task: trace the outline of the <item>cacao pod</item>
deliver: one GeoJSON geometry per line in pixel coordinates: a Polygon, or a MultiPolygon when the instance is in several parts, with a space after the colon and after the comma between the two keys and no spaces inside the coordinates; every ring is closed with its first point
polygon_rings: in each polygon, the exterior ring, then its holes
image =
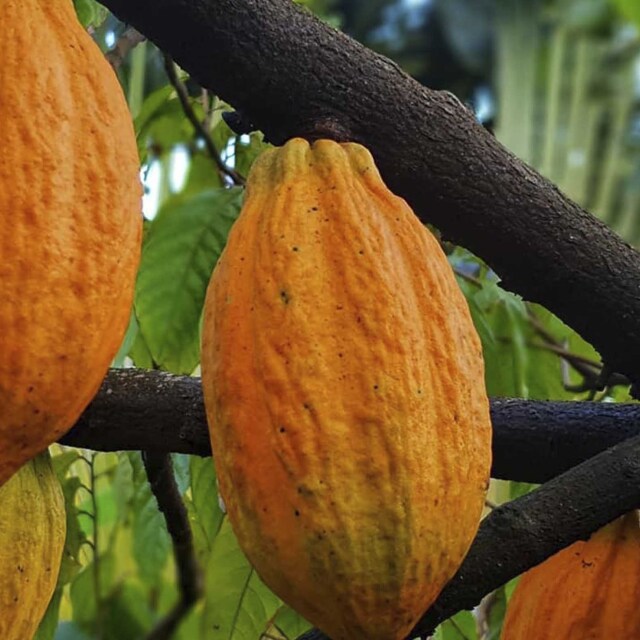
{"type": "Polygon", "coordinates": [[[63,494],[57,478],[52,468],[48,451],[25,463],[0,489],[0,639],[5,640],[29,640],[33,637],[46,610],[56,585],[66,533],[66,518],[63,494]]]}
{"type": "Polygon", "coordinates": [[[78,23],[70,0],[1,0],[0,5],[0,168],[0,443],[0,485],[25,462],[67,431],[95,394],[121,342],[129,319],[141,239],[141,194],[137,148],[130,115],[116,77],[97,46],[78,23]]]}
{"type": "Polygon", "coordinates": [[[294,139],[281,148],[270,150],[257,159],[248,178],[245,202],[209,284],[205,306],[202,351],[203,388],[220,490],[238,541],[266,585],[334,640],[393,640],[405,636],[458,568],[478,528],[490,467],[490,425],[480,344],[467,307],[441,247],[404,202],[385,187],[368,151],[361,145],[294,139]]]}
{"type": "Polygon", "coordinates": [[[640,638],[640,512],[634,511],[599,530],[586,541],[578,541],[524,574],[509,601],[501,638],[503,640],[630,640],[640,638]]]}

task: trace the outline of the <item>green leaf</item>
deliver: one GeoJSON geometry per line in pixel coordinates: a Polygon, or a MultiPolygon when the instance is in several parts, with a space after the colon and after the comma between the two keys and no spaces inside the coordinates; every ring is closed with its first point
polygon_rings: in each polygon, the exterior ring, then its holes
{"type": "Polygon", "coordinates": [[[113,581],[115,563],[112,554],[104,551],[97,559],[97,574],[96,573],[96,561],[94,560],[84,567],[71,584],[70,591],[70,597],[73,610],[73,620],[84,630],[88,632],[95,631],[95,627],[98,623],[97,616],[98,607],[97,599],[100,599],[100,610],[104,604],[104,600],[111,590],[113,581]],[[98,579],[99,594],[96,594],[96,575],[98,579]]]}
{"type": "Polygon", "coordinates": [[[124,366],[124,362],[132,348],[137,336],[139,327],[132,308],[132,311],[127,329],[122,343],[113,361],[113,367],[120,368],[124,366]]]}
{"type": "Polygon", "coordinates": [[[132,501],[133,519],[133,554],[140,571],[140,578],[151,585],[159,583],[165,565],[169,557],[171,549],[171,542],[164,518],[158,507],[156,499],[151,490],[140,454],[131,452],[128,456],[133,471],[132,478],[134,490],[132,501]]]}
{"type": "Polygon", "coordinates": [[[218,189],[224,186],[218,170],[209,154],[204,150],[191,153],[184,185],[181,194],[183,197],[190,196],[194,196],[205,190],[218,189]]]}
{"type": "Polygon", "coordinates": [[[191,482],[190,473],[191,456],[186,454],[181,454],[175,453],[171,455],[175,478],[179,491],[183,496],[189,487],[191,482]]]}
{"type": "Polygon", "coordinates": [[[95,0],[74,0],[74,5],[79,22],[85,27],[94,26],[99,19],[101,13],[95,0]]]}
{"type": "Polygon", "coordinates": [[[545,330],[559,340],[570,339],[570,349],[578,348],[580,353],[594,354],[592,349],[573,332],[548,312],[539,307],[526,305],[519,297],[500,288],[494,280],[484,279],[480,288],[460,280],[460,285],[468,300],[473,320],[483,345],[486,384],[489,395],[508,397],[519,397],[535,399],[574,399],[574,394],[563,388],[561,361],[557,354],[544,347],[530,320],[529,308],[534,309],[538,320],[545,330]]]}
{"type": "Polygon", "coordinates": [[[201,629],[201,640],[255,640],[260,637],[281,604],[280,600],[268,590],[258,577],[239,547],[226,517],[214,542],[206,569],[205,586],[206,597],[201,629]]]}
{"type": "Polygon", "coordinates": [[[499,640],[501,634],[504,617],[505,616],[507,603],[504,585],[497,590],[492,595],[490,606],[486,608],[486,621],[488,628],[488,632],[483,640],[499,640]]]}
{"type": "Polygon", "coordinates": [[[118,452],[118,464],[114,472],[111,482],[111,486],[115,501],[118,521],[125,522],[132,518],[134,514],[132,504],[134,493],[133,468],[129,459],[129,454],[124,452],[118,452]]]}
{"type": "Polygon", "coordinates": [[[138,640],[145,637],[145,631],[151,628],[155,618],[146,603],[147,599],[145,593],[140,587],[129,582],[125,582],[117,587],[104,604],[105,613],[102,625],[105,640],[138,640]]]}
{"type": "Polygon", "coordinates": [[[441,626],[441,640],[477,640],[476,622],[471,612],[467,611],[461,611],[450,619],[444,622],[441,626]]]}
{"type": "Polygon", "coordinates": [[[636,0],[613,0],[613,4],[626,19],[634,23],[640,29],[640,3],[636,0]]]}
{"type": "Polygon", "coordinates": [[[279,610],[275,618],[274,623],[277,629],[290,640],[294,640],[311,628],[313,626],[301,616],[297,612],[287,605],[283,605],[279,610]]]}
{"type": "MultiPolygon", "coordinates": [[[[79,560],[80,550],[87,538],[82,528],[76,500],[76,495],[82,483],[76,475],[62,479],[61,486],[65,500],[66,520],[66,532],[65,545],[57,583],[61,587],[72,581],[77,575],[81,568],[81,564],[79,560]]],[[[60,461],[63,456],[54,456],[54,465],[60,461]]]]}
{"type": "Polygon", "coordinates": [[[193,456],[190,461],[191,493],[188,505],[190,512],[195,544],[199,555],[203,558],[207,556],[223,522],[224,515],[220,507],[217,484],[213,462],[211,458],[201,458],[193,456]]]}
{"type": "MultiPolygon", "coordinates": [[[[141,158],[145,161],[149,145],[154,146],[154,156],[162,156],[180,144],[188,144],[193,141],[195,134],[193,126],[187,119],[179,100],[175,97],[173,86],[165,85],[145,98],[134,124],[137,135],[138,150],[141,158]]],[[[203,115],[201,105],[196,101],[192,101],[192,107],[198,118],[202,121],[203,115]]]]}
{"type": "Polygon", "coordinates": [[[139,329],[139,324],[136,336],[130,349],[128,355],[136,367],[144,369],[156,369],[156,364],[154,361],[146,341],[139,329]]]}
{"type": "Polygon", "coordinates": [[[191,374],[199,361],[200,321],[207,286],[213,269],[224,246],[228,232],[239,211],[242,191],[238,189],[220,189],[204,192],[192,197],[176,197],[167,202],[151,226],[145,242],[137,283],[135,307],[140,329],[153,360],[159,367],[177,373],[191,374]]]}
{"type": "Polygon", "coordinates": [[[172,639],[173,640],[197,640],[199,637],[199,632],[203,607],[202,602],[198,602],[181,621],[172,639]]]}

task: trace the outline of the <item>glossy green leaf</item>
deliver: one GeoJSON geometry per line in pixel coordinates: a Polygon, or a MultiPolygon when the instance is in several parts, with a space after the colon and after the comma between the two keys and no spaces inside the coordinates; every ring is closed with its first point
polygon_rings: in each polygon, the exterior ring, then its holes
{"type": "Polygon", "coordinates": [[[205,607],[203,615],[200,639],[205,640],[255,640],[261,636],[281,604],[280,600],[270,592],[260,580],[239,547],[228,521],[226,517],[213,544],[206,570],[205,583],[205,607]]]}
{"type": "Polygon", "coordinates": [[[207,285],[214,266],[224,246],[228,232],[239,211],[241,196],[240,189],[221,189],[204,192],[193,197],[172,199],[164,206],[151,226],[146,239],[136,287],[135,310],[140,329],[153,360],[159,367],[177,373],[191,373],[199,361],[199,326],[207,285]]]}
{"type": "Polygon", "coordinates": [[[106,16],[106,11],[94,0],[73,0],[78,19],[84,27],[95,26],[99,25],[103,21],[106,16]]]}

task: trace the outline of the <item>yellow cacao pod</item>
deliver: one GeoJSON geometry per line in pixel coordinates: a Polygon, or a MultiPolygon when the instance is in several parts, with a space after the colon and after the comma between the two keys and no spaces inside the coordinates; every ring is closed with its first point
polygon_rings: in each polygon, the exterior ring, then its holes
{"type": "Polygon", "coordinates": [[[5,640],[31,640],[46,610],[56,585],[66,533],[66,520],[63,494],[50,462],[49,454],[45,452],[25,464],[0,488],[0,639],[5,640]]]}
{"type": "Polygon", "coordinates": [[[0,224],[0,461],[0,485],[25,462],[68,430],[95,394],[122,339],[129,317],[141,240],[139,162],[131,119],[117,79],[97,46],[78,23],[70,0],[1,0],[0,5],[0,224]]]}
{"type": "Polygon", "coordinates": [[[586,541],[578,541],[524,574],[510,599],[500,640],[631,640],[640,638],[640,512],[634,511],[608,525],[594,534],[586,541]]]}
{"type": "Polygon", "coordinates": [[[382,181],[369,152],[361,145],[294,139],[281,148],[267,151],[255,162],[249,177],[244,205],[211,280],[206,299],[202,351],[203,388],[220,490],[238,541],[262,578],[271,589],[334,640],[395,640],[405,636],[458,568],[478,528],[490,467],[490,425],[480,344],[467,307],[442,249],[403,200],[393,195],[382,181]]]}

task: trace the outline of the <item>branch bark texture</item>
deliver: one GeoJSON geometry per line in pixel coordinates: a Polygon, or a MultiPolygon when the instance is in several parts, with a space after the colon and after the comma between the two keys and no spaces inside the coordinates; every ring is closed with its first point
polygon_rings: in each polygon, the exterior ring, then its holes
{"type": "Polygon", "coordinates": [[[547,307],[589,340],[600,352],[610,369],[625,373],[636,384],[640,382],[640,255],[600,222],[561,194],[553,185],[506,150],[474,120],[473,116],[453,95],[424,88],[390,62],[323,23],[289,0],[105,0],[105,4],[118,16],[144,33],[208,88],[230,102],[278,144],[295,135],[355,140],[369,147],[389,187],[407,199],[424,221],[435,224],[448,238],[470,249],[494,268],[507,288],[547,307]]]}
{"type": "MultiPolygon", "coordinates": [[[[110,371],[98,394],[71,431],[60,440],[62,444],[101,451],[140,450],[158,454],[172,452],[208,456],[211,452],[201,387],[199,378],[172,375],[160,372],[127,369],[110,371]]],[[[493,477],[528,482],[541,483],[565,471],[571,467],[624,440],[640,434],[640,404],[615,404],[580,402],[537,402],[509,399],[493,399],[490,404],[493,429],[493,477]]]]}

